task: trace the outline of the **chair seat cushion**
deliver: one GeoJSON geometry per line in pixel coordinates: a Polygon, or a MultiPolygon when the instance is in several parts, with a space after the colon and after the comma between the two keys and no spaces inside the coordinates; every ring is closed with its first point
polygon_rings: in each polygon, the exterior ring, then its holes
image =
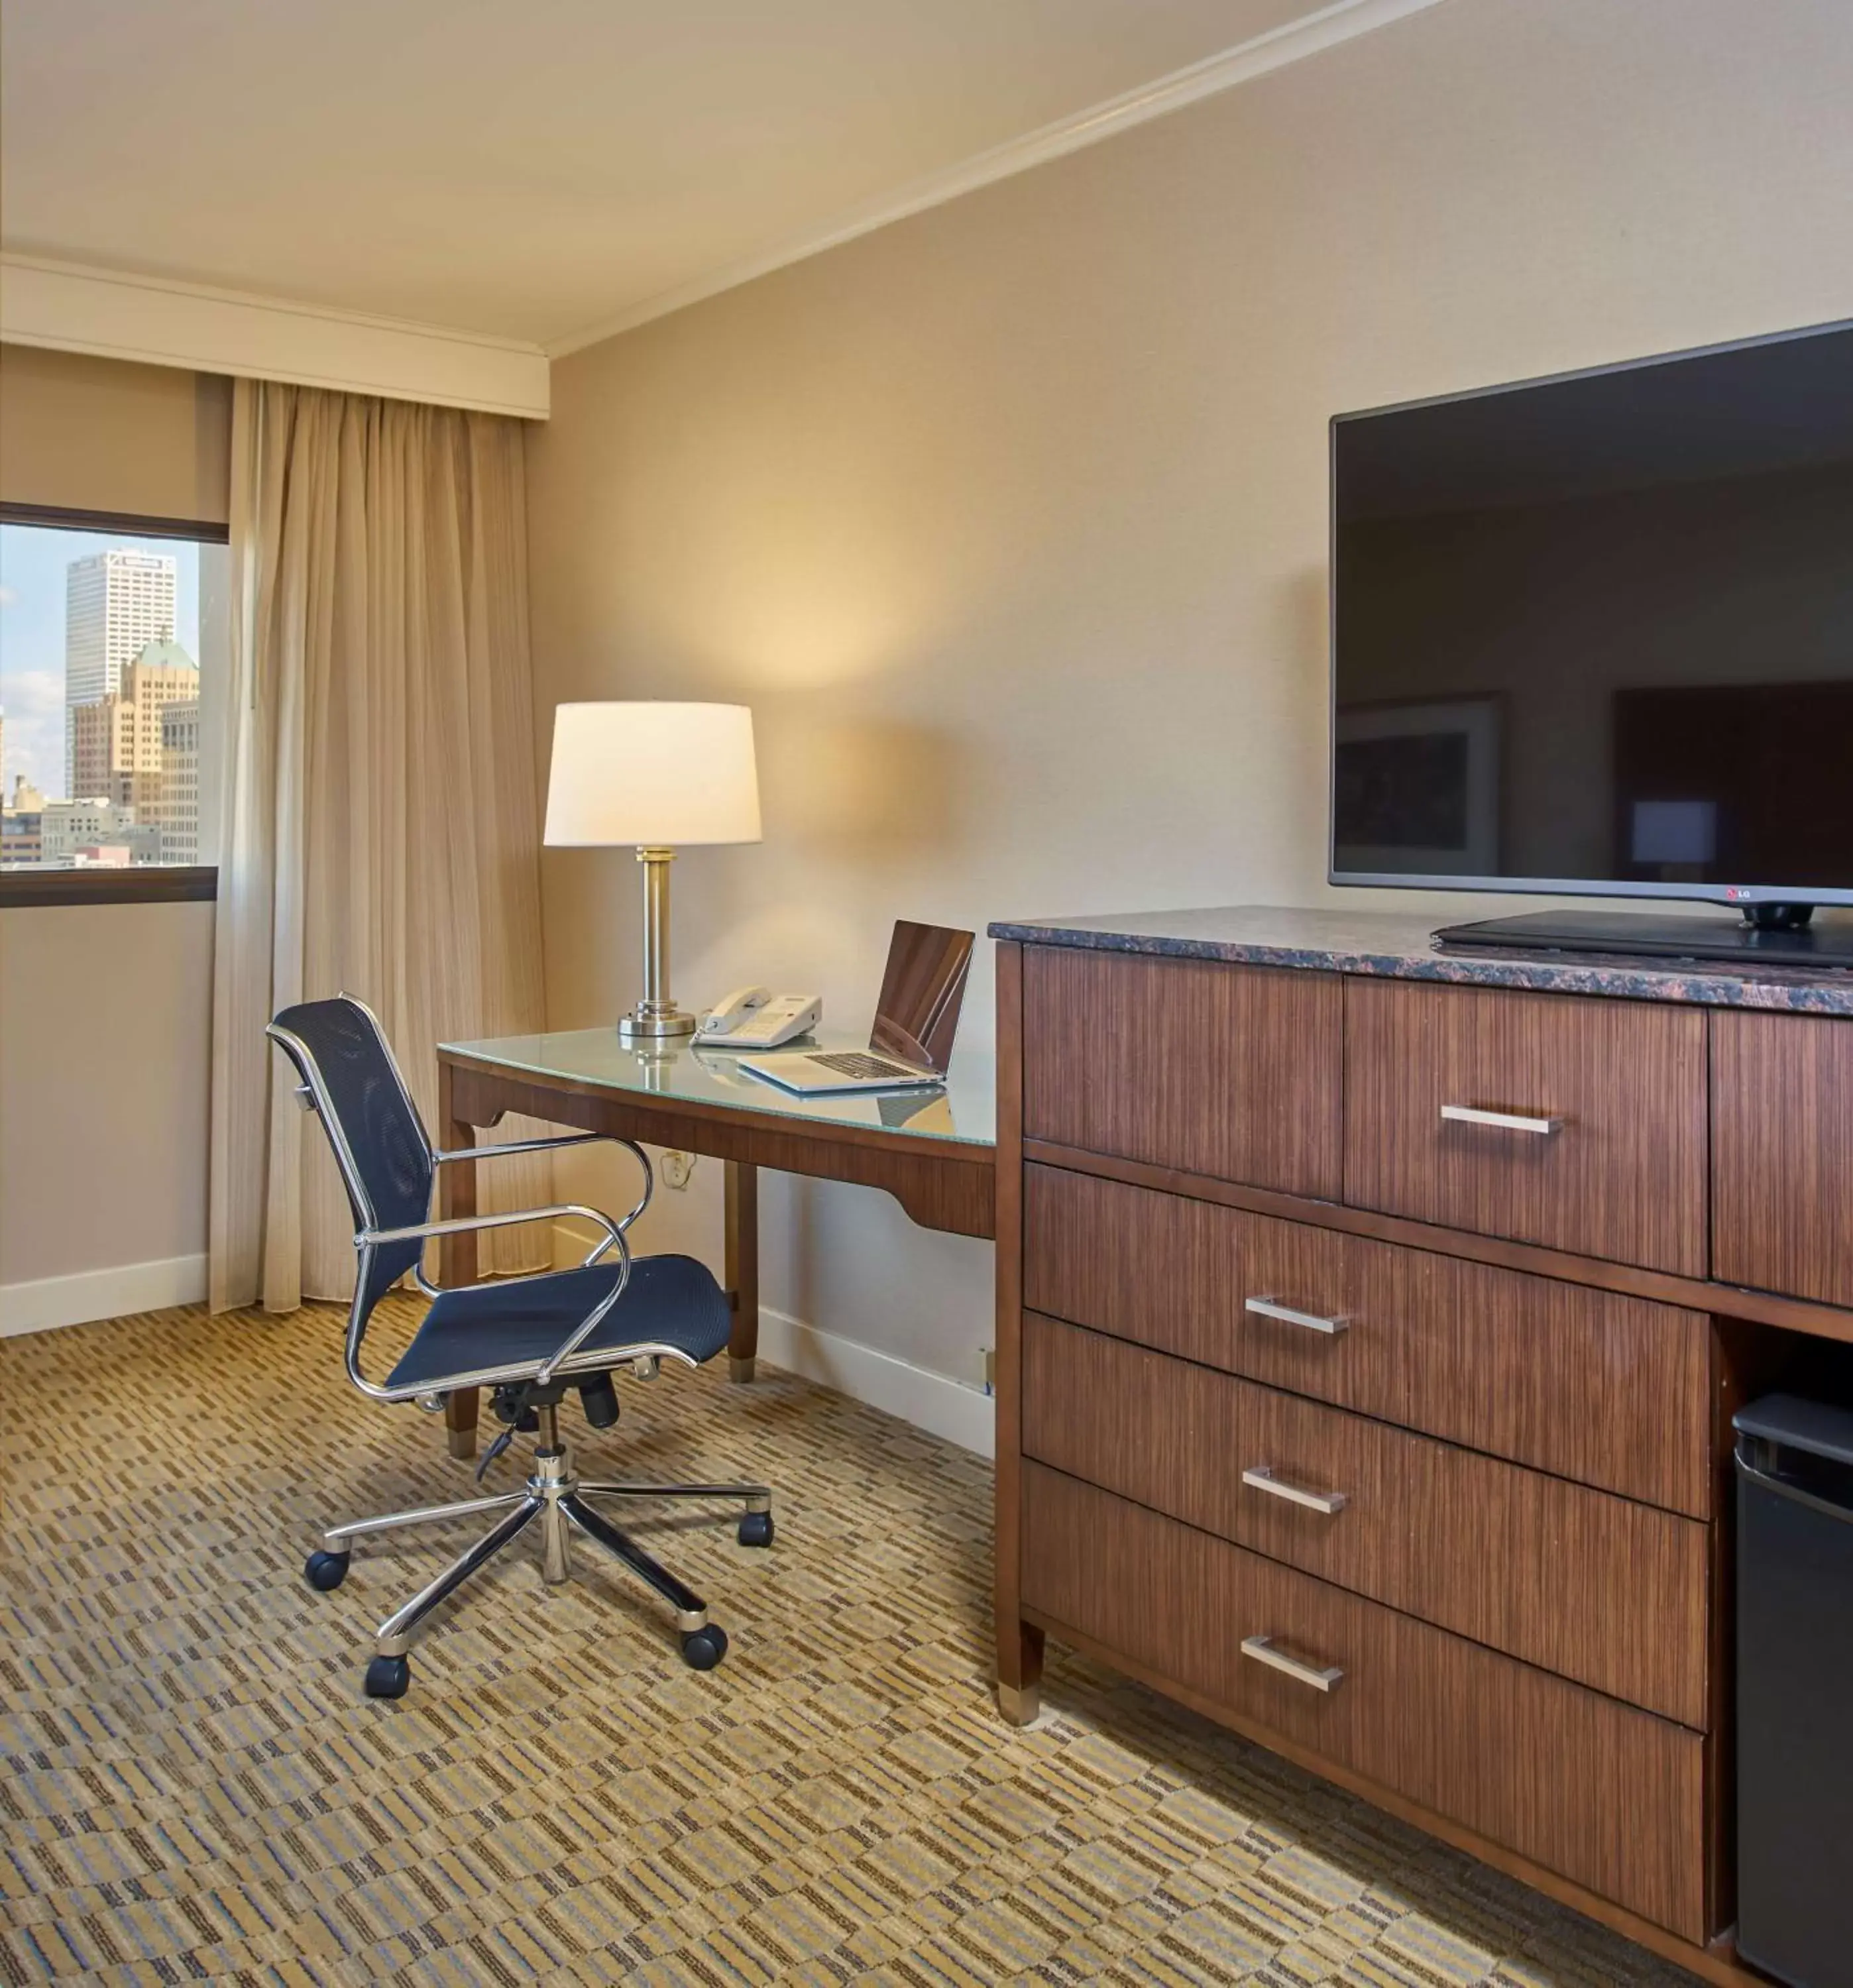
{"type": "MultiPolygon", "coordinates": [[[[490,1282],[439,1293],[386,1382],[392,1388],[438,1387],[462,1375],[543,1362],[620,1280],[620,1266],[612,1263],[570,1270],[529,1281],[490,1282]]],[[[728,1299],[707,1267],[686,1256],[668,1255],[635,1259],[624,1293],[568,1364],[567,1371],[583,1371],[599,1364],[589,1356],[650,1341],[675,1347],[698,1362],[719,1354],[729,1341],[731,1321],[728,1299]]]]}

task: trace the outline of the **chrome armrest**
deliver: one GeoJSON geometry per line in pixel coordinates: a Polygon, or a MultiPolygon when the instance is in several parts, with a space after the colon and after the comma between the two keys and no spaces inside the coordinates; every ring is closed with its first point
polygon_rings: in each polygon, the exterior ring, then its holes
{"type": "MultiPolygon", "coordinates": [[[[565,1214],[586,1218],[603,1229],[606,1233],[582,1260],[579,1268],[589,1267],[598,1262],[615,1246],[624,1256],[627,1277],[628,1252],[619,1224],[603,1212],[584,1204],[557,1204],[540,1208],[451,1218],[387,1230],[363,1230],[354,1238],[357,1249],[414,1239],[427,1239],[556,1218],[565,1214]]],[[[436,1298],[442,1287],[432,1283],[424,1272],[421,1250],[418,1261],[411,1266],[411,1273],[418,1286],[427,1296],[436,1298]]]]}
{"type": "MultiPolygon", "coordinates": [[[[621,1258],[617,1278],[610,1292],[593,1307],[536,1371],[536,1383],[543,1386],[550,1381],[556,1368],[583,1344],[622,1296],[627,1286],[632,1264],[630,1249],[620,1231],[614,1226],[610,1232],[621,1258]]],[[[607,1246],[600,1246],[581,1267],[587,1267],[607,1246]]]]}
{"type": "MultiPolygon", "coordinates": [[[[621,1259],[619,1276],[612,1290],[586,1316],[538,1370],[534,1378],[540,1385],[549,1381],[556,1368],[583,1344],[617,1301],[628,1283],[632,1259],[620,1225],[598,1209],[583,1204],[556,1204],[542,1208],[459,1217],[384,1230],[363,1230],[356,1238],[357,1246],[364,1249],[394,1242],[427,1239],[571,1215],[586,1218],[605,1229],[606,1237],[579,1266],[589,1267],[614,1246],[621,1259]]],[[[561,1273],[548,1270],[497,1281],[504,1287],[536,1282],[561,1273]]]]}
{"type": "MultiPolygon", "coordinates": [[[[627,1229],[648,1208],[654,1189],[654,1174],[647,1155],[636,1141],[613,1133],[587,1132],[555,1135],[544,1138],[433,1152],[432,1159],[437,1165],[519,1154],[553,1151],[600,1142],[617,1144],[629,1151],[639,1165],[644,1182],[642,1195],[631,1210],[617,1221],[619,1229],[627,1229]]],[[[597,1261],[610,1245],[601,1242],[585,1260],[582,1267],[597,1261]]]]}
{"type": "Polygon", "coordinates": [[[619,1225],[602,1212],[584,1204],[558,1204],[529,1209],[489,1212],[386,1229],[360,1231],[354,1238],[357,1247],[374,1246],[401,1242],[432,1238],[571,1215],[584,1217],[606,1229],[608,1239],[595,1253],[600,1254],[614,1244],[628,1256],[619,1225]]]}
{"type": "Polygon", "coordinates": [[[433,1161],[440,1165],[462,1161],[488,1158],[507,1155],[549,1150],[590,1143],[615,1141],[616,1136],[593,1131],[511,1141],[433,1152],[433,1161]]]}

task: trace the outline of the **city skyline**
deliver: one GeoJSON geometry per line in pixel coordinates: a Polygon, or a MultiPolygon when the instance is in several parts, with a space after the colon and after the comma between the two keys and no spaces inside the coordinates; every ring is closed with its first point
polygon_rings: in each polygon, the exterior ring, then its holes
{"type": "Polygon", "coordinates": [[[0,780],[9,800],[16,776],[22,775],[51,800],[69,799],[67,744],[67,601],[71,566],[111,551],[142,555],[174,562],[172,637],[197,664],[201,658],[199,548],[195,543],[9,524],[0,526],[0,711],[5,714],[4,747],[0,752],[0,780]]]}

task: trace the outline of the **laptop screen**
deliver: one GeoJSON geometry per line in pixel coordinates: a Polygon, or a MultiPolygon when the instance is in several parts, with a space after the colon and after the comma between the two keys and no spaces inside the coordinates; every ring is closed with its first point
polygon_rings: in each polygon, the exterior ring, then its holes
{"type": "Polygon", "coordinates": [[[973,933],[896,921],[871,1040],[871,1050],[945,1074],[948,1067],[974,943],[973,933]]]}

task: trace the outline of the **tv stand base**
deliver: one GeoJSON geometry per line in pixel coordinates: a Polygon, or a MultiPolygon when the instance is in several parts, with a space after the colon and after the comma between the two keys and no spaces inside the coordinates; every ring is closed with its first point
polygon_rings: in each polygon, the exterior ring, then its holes
{"type": "Polygon", "coordinates": [[[1803,931],[1810,926],[1815,907],[1810,903],[1760,903],[1743,906],[1742,915],[1744,924],[1757,931],[1764,932],[1787,932],[1803,931]]]}
{"type": "Polygon", "coordinates": [[[1434,933],[1435,945],[1443,950],[1596,953],[1618,957],[1780,965],[1822,971],[1853,972],[1853,925],[1812,925],[1811,904],[1767,904],[1746,908],[1743,921],[1734,924],[1717,917],[1672,917],[1650,913],[1544,911],[1443,928],[1434,933]]]}

